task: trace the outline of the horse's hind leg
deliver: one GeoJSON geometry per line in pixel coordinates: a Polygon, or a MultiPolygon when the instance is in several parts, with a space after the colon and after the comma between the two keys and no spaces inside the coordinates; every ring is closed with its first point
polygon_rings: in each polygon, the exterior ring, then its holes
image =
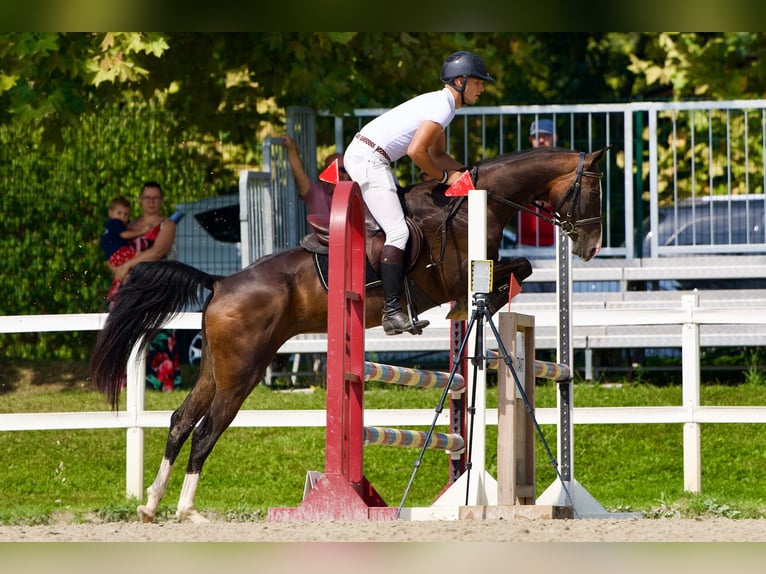
{"type": "Polygon", "coordinates": [[[198,513],[194,506],[195,498],[202,466],[222,434],[229,426],[235,417],[244,400],[255,385],[251,385],[247,392],[243,393],[241,388],[233,392],[231,388],[224,390],[218,389],[208,412],[193,433],[190,457],[179,500],[176,515],[180,521],[207,522],[207,519],[198,513]]]}
{"type": "Polygon", "coordinates": [[[207,411],[212,401],[215,391],[213,379],[207,371],[206,365],[202,364],[199,378],[193,389],[178,409],[172,414],[170,426],[163,458],[157,474],[153,482],[146,490],[147,498],[146,504],[138,506],[137,511],[140,520],[145,523],[152,522],[160,502],[166,493],[173,467],[182,447],[197,423],[207,411]]]}

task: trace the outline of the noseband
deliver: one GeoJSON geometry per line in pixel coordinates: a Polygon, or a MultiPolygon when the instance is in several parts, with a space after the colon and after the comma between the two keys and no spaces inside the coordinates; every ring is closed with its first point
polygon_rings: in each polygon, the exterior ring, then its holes
{"type": "Polygon", "coordinates": [[[586,153],[580,151],[578,165],[574,180],[565,195],[551,213],[552,217],[548,217],[525,206],[491,193],[488,195],[495,200],[531,214],[553,225],[559,226],[568,234],[574,232],[577,227],[601,222],[601,216],[592,217],[578,220],[577,215],[581,189],[581,181],[583,177],[587,177],[599,179],[603,178],[603,173],[582,170],[586,153]],[[563,220],[558,212],[560,208],[571,198],[570,209],[563,220]]]}

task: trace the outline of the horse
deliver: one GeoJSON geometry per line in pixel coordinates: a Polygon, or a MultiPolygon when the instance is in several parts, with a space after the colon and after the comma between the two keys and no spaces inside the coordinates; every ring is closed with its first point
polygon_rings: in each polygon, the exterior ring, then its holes
{"type": "MultiPolygon", "coordinates": [[[[285,341],[298,334],[327,332],[327,292],[317,271],[315,254],[299,247],[264,256],[237,273],[227,276],[213,276],[177,261],[161,261],[138,264],[122,288],[97,339],[91,359],[92,382],[116,411],[132,347],[148,340],[169,318],[190,307],[207,292],[202,313],[202,355],[198,380],[178,409],[172,413],[164,454],[155,479],[147,489],[146,503],[136,508],[141,522],[152,522],[169,483],[171,473],[182,446],[191,434],[192,443],[176,514],[180,521],[203,522],[208,520],[195,509],[194,501],[202,467],[223,432],[228,428],[248,395],[257,385],[285,341]]],[[[608,148],[589,153],[559,148],[535,148],[483,160],[469,169],[475,188],[487,190],[487,259],[497,260],[503,229],[518,210],[530,210],[533,202],[544,201],[554,207],[547,219],[562,228],[572,240],[572,253],[587,262],[597,254],[601,245],[601,171],[598,165],[608,148]]],[[[423,182],[403,189],[404,211],[422,231],[422,248],[412,256],[405,281],[421,293],[417,303],[422,307],[456,301],[449,318],[467,318],[467,275],[468,213],[466,198],[445,196],[446,186],[436,182],[423,182]]],[[[366,297],[366,327],[380,326],[383,303],[382,287],[369,287],[366,297]]],[[[522,257],[498,263],[506,290],[511,272],[520,283],[531,274],[531,263],[522,257]]],[[[507,303],[507,291],[497,290],[507,303]]]]}

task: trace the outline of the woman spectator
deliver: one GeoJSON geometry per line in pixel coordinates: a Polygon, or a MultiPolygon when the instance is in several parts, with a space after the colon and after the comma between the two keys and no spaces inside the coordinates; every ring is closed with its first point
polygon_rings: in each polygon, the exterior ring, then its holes
{"type": "MultiPolygon", "coordinates": [[[[136,255],[119,266],[109,265],[114,277],[112,286],[107,297],[107,301],[110,305],[119,295],[119,286],[129,279],[130,272],[137,263],[155,261],[165,258],[175,242],[176,224],[172,219],[165,218],[162,214],[163,193],[159,182],[149,181],[143,184],[139,199],[141,211],[140,215],[129,223],[128,228],[135,230],[144,230],[138,241],[136,255]]],[[[175,332],[171,330],[161,330],[150,343],[147,356],[147,370],[146,379],[148,388],[165,391],[170,391],[181,386],[180,359],[175,332]]]]}

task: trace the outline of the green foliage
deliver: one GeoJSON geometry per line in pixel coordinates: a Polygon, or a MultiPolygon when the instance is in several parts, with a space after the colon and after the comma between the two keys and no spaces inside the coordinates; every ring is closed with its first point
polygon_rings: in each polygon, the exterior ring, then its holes
{"type": "Polygon", "coordinates": [[[630,55],[631,63],[628,70],[636,75],[640,89],[665,88],[667,94],[674,99],[737,99],[745,97],[761,97],[766,68],[762,55],[766,40],[762,34],[751,32],[729,33],[656,33],[642,34],[634,46],[635,51],[630,55]]]}
{"type": "Polygon", "coordinates": [[[356,108],[391,107],[417,93],[439,87],[439,71],[446,55],[457,50],[471,50],[481,55],[497,82],[487,86],[481,105],[512,103],[563,103],[629,100],[657,87],[672,90],[675,97],[696,96],[703,92],[712,97],[759,97],[763,87],[763,66],[758,57],[763,40],[760,34],[565,33],[363,32],[145,33],[18,33],[0,34],[0,111],[0,122],[43,119],[51,126],[105,103],[162,98],[174,113],[190,119],[202,132],[219,135],[238,145],[250,140],[261,122],[271,123],[279,110],[290,105],[302,105],[340,115],[356,108]],[[722,66],[738,73],[718,74],[722,66]],[[276,110],[265,105],[270,100],[276,105],[276,110]]]}
{"type": "MultiPolygon", "coordinates": [[[[61,131],[61,145],[44,140],[42,126],[30,124],[0,125],[0,164],[8,168],[0,170],[0,210],[4,215],[0,228],[4,244],[4,256],[0,262],[0,314],[9,315],[79,313],[102,311],[104,297],[111,281],[98,242],[105,221],[108,200],[119,193],[135,200],[142,182],[149,179],[160,181],[166,194],[165,208],[170,212],[176,203],[211,196],[235,179],[208,150],[200,151],[198,142],[204,143],[199,133],[159,107],[136,105],[120,109],[111,105],[101,113],[84,115],[61,131]]],[[[36,357],[79,358],[86,357],[93,342],[91,333],[78,337],[50,334],[3,335],[0,342],[5,355],[36,357]]]]}
{"type": "Polygon", "coordinates": [[[761,367],[762,361],[760,356],[759,349],[754,349],[747,355],[747,369],[744,374],[745,382],[750,385],[757,386],[766,386],[766,375],[761,367]]]}

